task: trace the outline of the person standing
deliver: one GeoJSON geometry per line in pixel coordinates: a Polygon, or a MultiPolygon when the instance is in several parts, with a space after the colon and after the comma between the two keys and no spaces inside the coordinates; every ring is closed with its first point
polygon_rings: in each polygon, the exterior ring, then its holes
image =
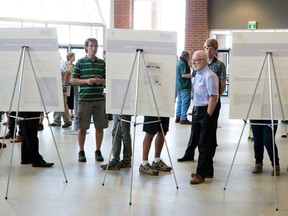
{"type": "Polygon", "coordinates": [[[191,123],[187,118],[187,112],[190,106],[191,100],[191,80],[192,76],[190,70],[190,68],[188,62],[190,58],[190,54],[189,51],[185,50],[181,53],[180,59],[177,61],[176,66],[176,83],[177,101],[176,114],[176,118],[175,122],[177,123],[184,124],[191,124],[191,123]]]}
{"type": "MultiPolygon", "coordinates": [[[[275,142],[275,138],[273,141],[272,127],[271,120],[250,120],[254,141],[254,148],[255,166],[252,172],[253,174],[257,174],[262,173],[263,162],[264,154],[264,147],[266,148],[273,170],[270,175],[274,175],[274,163],[273,144],[274,146],[275,154],[275,158],[276,176],[280,176],[280,167],[279,163],[278,150],[277,146],[275,142]]],[[[278,121],[274,119],[273,125],[274,123],[274,138],[277,131],[278,121]]]]}
{"type": "Polygon", "coordinates": [[[131,115],[123,115],[121,116],[117,114],[114,114],[113,117],[114,121],[112,133],[113,141],[113,158],[109,163],[109,167],[108,164],[104,164],[100,166],[102,169],[106,170],[106,169],[108,165],[108,170],[119,170],[122,168],[131,168],[132,147],[131,142],[130,124],[131,120],[131,115]],[[120,161],[121,144],[123,141],[123,159],[120,161]]]}
{"type": "Polygon", "coordinates": [[[146,175],[150,175],[154,176],[159,175],[159,171],[168,172],[172,171],[172,167],[166,165],[160,157],[163,146],[164,145],[165,137],[169,129],[169,117],[160,117],[160,120],[158,117],[144,116],[143,132],[144,131],[145,132],[145,136],[143,142],[143,155],[142,157],[143,161],[139,168],[139,172],[142,174],[146,175]],[[156,134],[155,142],[155,146],[154,159],[152,165],[149,164],[148,157],[152,142],[156,134]],[[160,126],[160,122],[156,122],[159,120],[161,121],[161,125],[160,126]],[[161,126],[162,125],[163,130],[162,132],[161,126]]]}
{"type": "MultiPolygon", "coordinates": [[[[226,88],[226,67],[223,62],[220,61],[217,57],[218,46],[218,42],[216,39],[210,38],[205,41],[204,45],[204,49],[208,57],[208,67],[218,76],[219,80],[219,98],[217,104],[220,113],[221,103],[220,96],[223,94],[226,88]]],[[[192,127],[191,126],[191,131],[189,141],[183,157],[178,159],[178,162],[190,161],[194,161],[195,150],[197,146],[195,141],[193,140],[194,138],[192,131],[192,127]]],[[[217,141],[217,134],[215,131],[214,135],[213,146],[212,152],[213,150],[213,154],[215,154],[216,148],[218,146],[217,141]]],[[[217,120],[217,124],[218,126],[218,122],[219,114],[218,112],[217,120]]],[[[217,130],[217,127],[214,129],[217,130]]]]}
{"type": "MultiPolygon", "coordinates": [[[[67,80],[69,81],[67,82],[71,82],[72,74],[74,67],[74,63],[73,63],[75,60],[75,53],[73,52],[68,52],[66,56],[67,61],[66,64],[68,70],[66,71],[65,76],[68,76],[64,79],[67,80]]],[[[67,86],[67,103],[69,110],[69,114],[71,118],[74,118],[73,110],[74,108],[74,88],[73,86],[69,86],[68,88],[67,86]]]]}
{"type": "MultiPolygon", "coordinates": [[[[69,110],[67,102],[67,86],[63,86],[63,92],[64,108],[64,112],[54,112],[53,115],[53,123],[50,124],[50,126],[57,127],[61,126],[61,116],[63,119],[64,123],[62,126],[62,128],[67,128],[71,126],[72,124],[72,120],[69,114],[69,110]]],[[[67,71],[69,74],[69,71],[66,65],[66,63],[61,57],[59,53],[60,59],[60,64],[62,79],[62,81],[64,84],[69,82],[69,78],[67,75],[67,71]]]]}
{"type": "Polygon", "coordinates": [[[86,56],[80,59],[76,62],[72,76],[72,85],[80,85],[79,96],[79,103],[78,114],[76,120],[77,125],[78,129],[78,141],[80,150],[78,154],[78,162],[86,162],[86,158],[84,148],[85,141],[86,135],[86,130],[90,128],[91,118],[93,115],[93,120],[96,133],[95,132],[96,146],[95,157],[96,161],[104,161],[101,151],[101,147],[103,139],[104,131],[103,129],[108,127],[108,121],[107,116],[105,112],[105,96],[103,93],[106,81],[106,66],[105,61],[95,56],[97,52],[98,46],[98,41],[94,38],[87,38],[84,45],[85,48],[86,56]]]}
{"type": "Polygon", "coordinates": [[[214,176],[213,161],[213,141],[215,136],[217,125],[217,120],[219,112],[217,105],[219,93],[219,80],[217,76],[208,66],[208,59],[207,55],[204,50],[199,50],[194,53],[192,59],[192,66],[196,73],[192,80],[194,90],[193,99],[192,126],[192,131],[194,138],[199,150],[198,164],[197,165],[196,173],[192,173],[192,178],[189,184],[199,184],[204,181],[206,176],[214,176]]]}
{"type": "Polygon", "coordinates": [[[21,146],[21,164],[23,165],[28,164],[32,164],[32,167],[41,167],[45,168],[47,167],[51,167],[55,164],[54,163],[48,162],[45,161],[42,156],[39,152],[39,143],[38,134],[39,120],[41,112],[19,112],[19,116],[26,119],[20,121],[22,125],[23,131],[23,138],[21,146]]]}

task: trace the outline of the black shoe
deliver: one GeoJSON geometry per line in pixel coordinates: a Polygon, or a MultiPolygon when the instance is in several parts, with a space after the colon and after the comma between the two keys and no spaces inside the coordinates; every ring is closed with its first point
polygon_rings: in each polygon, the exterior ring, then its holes
{"type": "Polygon", "coordinates": [[[78,156],[78,162],[86,162],[85,152],[83,151],[79,151],[78,156]]]}
{"type": "Polygon", "coordinates": [[[43,167],[44,168],[51,167],[55,164],[54,163],[50,163],[43,160],[42,161],[36,162],[32,164],[32,167],[43,167]]]}
{"type": "Polygon", "coordinates": [[[38,129],[38,131],[42,131],[44,128],[43,124],[39,124],[38,129]]]}
{"type": "Polygon", "coordinates": [[[194,161],[194,157],[189,157],[185,155],[181,158],[177,159],[178,162],[193,161],[194,161]]]}
{"type": "Polygon", "coordinates": [[[24,160],[21,160],[21,164],[23,165],[32,164],[32,162],[24,160]]]}
{"type": "Polygon", "coordinates": [[[103,156],[102,155],[100,150],[96,150],[95,153],[95,160],[101,162],[105,161],[104,160],[103,156]]]}
{"type": "Polygon", "coordinates": [[[111,114],[107,114],[108,119],[109,121],[113,120],[113,115],[111,114]]]}
{"type": "Polygon", "coordinates": [[[190,125],[193,123],[187,119],[183,120],[180,120],[180,124],[183,125],[190,125]]]}
{"type": "Polygon", "coordinates": [[[180,117],[178,116],[176,116],[175,121],[175,123],[179,123],[180,121],[180,117]]]}
{"type": "Polygon", "coordinates": [[[8,146],[4,143],[1,143],[0,141],[0,148],[6,148],[8,146]]]}
{"type": "Polygon", "coordinates": [[[73,124],[71,123],[66,123],[62,125],[62,128],[67,128],[71,126],[73,124]]]}

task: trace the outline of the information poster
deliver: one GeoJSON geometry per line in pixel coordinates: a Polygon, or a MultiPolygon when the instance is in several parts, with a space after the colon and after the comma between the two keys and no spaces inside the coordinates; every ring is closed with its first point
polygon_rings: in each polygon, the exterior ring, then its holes
{"type": "Polygon", "coordinates": [[[241,32],[237,33],[233,33],[232,44],[232,57],[230,79],[230,119],[271,119],[273,115],[273,119],[283,120],[283,118],[288,118],[288,43],[287,45],[288,32],[241,32]],[[258,83],[258,87],[256,88],[257,83],[258,83]]]}
{"type": "Polygon", "coordinates": [[[145,31],[122,29],[108,29],[106,35],[106,39],[107,54],[106,59],[107,63],[106,70],[106,105],[107,113],[120,114],[123,106],[123,114],[135,115],[133,114],[142,115],[157,116],[158,114],[163,117],[173,117],[174,113],[175,97],[176,61],[177,36],[176,32],[150,31],[145,31]],[[144,52],[137,52],[138,48],[144,52]],[[154,97],[156,102],[154,104],[154,97]],[[151,82],[150,86],[149,78],[151,82]]]}
{"type": "Polygon", "coordinates": [[[0,110],[8,112],[12,103],[11,111],[17,111],[17,107],[19,106],[19,111],[44,111],[43,101],[47,111],[64,111],[62,85],[59,54],[58,47],[57,32],[55,28],[0,28],[0,95],[1,101],[0,106],[0,110]],[[15,89],[14,98],[13,95],[14,88],[15,89]],[[42,99],[40,95],[40,91],[42,95],[42,99]]]}

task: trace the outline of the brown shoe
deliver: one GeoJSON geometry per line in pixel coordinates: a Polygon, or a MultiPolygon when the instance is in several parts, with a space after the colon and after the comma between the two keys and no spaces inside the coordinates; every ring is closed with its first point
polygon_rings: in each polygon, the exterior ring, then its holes
{"type": "MultiPolygon", "coordinates": [[[[280,166],[276,166],[276,176],[279,176],[280,174],[280,166]]],[[[272,176],[274,176],[274,168],[271,173],[272,176]]]]}
{"type": "Polygon", "coordinates": [[[187,119],[183,120],[180,120],[180,124],[185,125],[190,125],[193,123],[187,119]]]}
{"type": "MultiPolygon", "coordinates": [[[[18,134],[14,140],[15,143],[22,142],[23,139],[22,136],[19,135],[18,134]]],[[[12,143],[13,143],[13,140],[9,141],[12,143]]]]}
{"type": "Polygon", "coordinates": [[[204,182],[205,178],[204,178],[197,174],[192,174],[192,176],[191,174],[192,178],[190,182],[190,184],[199,184],[203,182],[204,182]]]}
{"type": "Polygon", "coordinates": [[[13,137],[12,134],[8,133],[4,136],[0,136],[0,140],[1,139],[5,138],[3,139],[9,139],[13,137]]]}
{"type": "Polygon", "coordinates": [[[262,173],[262,166],[264,165],[260,164],[256,164],[253,170],[252,171],[253,174],[257,174],[262,173]]]}

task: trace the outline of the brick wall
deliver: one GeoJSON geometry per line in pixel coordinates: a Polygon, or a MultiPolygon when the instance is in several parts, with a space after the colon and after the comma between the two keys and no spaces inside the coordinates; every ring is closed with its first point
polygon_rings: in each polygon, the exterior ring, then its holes
{"type": "Polygon", "coordinates": [[[132,11],[133,0],[114,0],[114,27],[117,28],[132,29],[133,27],[133,9],[132,11]]]}
{"type": "MultiPolygon", "coordinates": [[[[195,50],[203,49],[203,45],[206,39],[209,38],[208,8],[208,0],[186,0],[186,8],[185,41],[185,49],[189,50],[192,54],[195,50]]],[[[114,0],[114,28],[120,28],[133,29],[133,0],[114,0]]]]}
{"type": "Polygon", "coordinates": [[[203,49],[203,45],[206,39],[210,36],[209,32],[208,13],[208,0],[186,0],[186,13],[185,34],[185,49],[189,50],[192,53],[196,51],[196,50],[203,49]]]}

